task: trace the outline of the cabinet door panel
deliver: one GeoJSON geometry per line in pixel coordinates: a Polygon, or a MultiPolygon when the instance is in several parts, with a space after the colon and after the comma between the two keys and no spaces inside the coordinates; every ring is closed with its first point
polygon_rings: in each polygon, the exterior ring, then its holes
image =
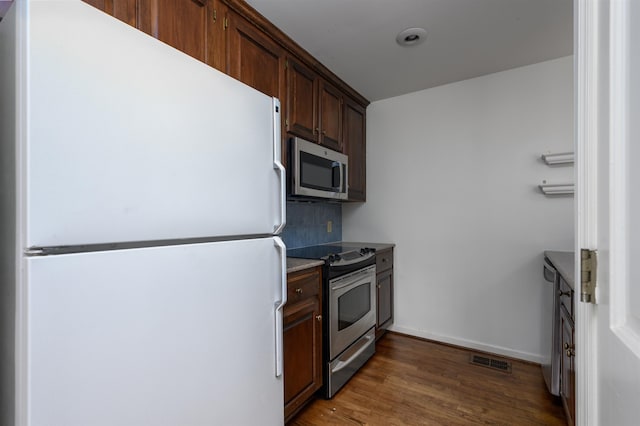
{"type": "Polygon", "coordinates": [[[349,183],[348,194],[350,201],[366,201],[366,156],[365,133],[365,109],[349,99],[345,99],[344,106],[343,148],[349,158],[348,185],[349,183]]]}
{"type": "Polygon", "coordinates": [[[83,1],[128,24],[135,27],[137,23],[136,16],[136,0],[83,0],[83,1]]]}
{"type": "Polygon", "coordinates": [[[284,58],[282,49],[244,19],[235,13],[230,13],[228,33],[229,41],[228,58],[230,75],[250,86],[268,95],[282,99],[284,84],[284,58]]]}
{"type": "Polygon", "coordinates": [[[313,386],[315,377],[313,357],[314,340],[315,314],[318,310],[314,299],[308,299],[301,307],[302,309],[287,318],[284,329],[284,361],[287,374],[284,381],[285,404],[289,403],[294,397],[307,388],[313,386]]]}
{"type": "Polygon", "coordinates": [[[317,76],[310,70],[294,61],[289,60],[287,71],[288,115],[288,124],[287,131],[310,141],[317,141],[318,136],[316,129],[318,127],[317,116],[317,76]]]}
{"type": "Polygon", "coordinates": [[[342,152],[342,94],[335,88],[326,82],[321,81],[319,93],[320,101],[320,144],[336,151],[342,152]]]}
{"type": "Polygon", "coordinates": [[[288,276],[288,293],[297,295],[289,299],[284,309],[284,336],[283,340],[284,352],[284,412],[285,420],[290,419],[313,395],[322,385],[322,321],[321,312],[321,273],[319,267],[311,270],[294,273],[288,276]]]}
{"type": "Polygon", "coordinates": [[[562,341],[561,374],[560,393],[563,404],[568,420],[568,425],[573,425],[575,421],[575,366],[574,361],[575,357],[574,350],[574,325],[570,315],[563,305],[560,310],[561,312],[562,341]]]}
{"type": "Polygon", "coordinates": [[[139,17],[138,28],[158,39],[201,61],[206,62],[207,42],[207,0],[139,0],[139,17]]]}
{"type": "Polygon", "coordinates": [[[393,315],[393,297],[392,274],[392,270],[388,270],[377,275],[377,328],[385,328],[392,319],[393,315]]]}
{"type": "Polygon", "coordinates": [[[210,6],[209,21],[207,27],[207,63],[217,69],[228,74],[227,59],[227,35],[226,24],[228,21],[228,6],[219,0],[211,0],[210,6]]]}

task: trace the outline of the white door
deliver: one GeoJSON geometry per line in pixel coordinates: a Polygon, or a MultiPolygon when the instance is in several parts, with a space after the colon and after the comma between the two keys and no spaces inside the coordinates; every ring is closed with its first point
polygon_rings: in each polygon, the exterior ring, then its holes
{"type": "Polygon", "coordinates": [[[27,259],[26,303],[20,310],[24,316],[19,329],[22,353],[18,386],[19,403],[18,424],[32,426],[60,425],[71,426],[142,426],[281,425],[283,421],[282,340],[282,316],[273,312],[283,297],[282,256],[287,256],[277,238],[260,239],[38,257],[27,259]]]}
{"type": "Polygon", "coordinates": [[[577,390],[577,425],[625,426],[638,425],[640,421],[640,271],[634,268],[640,263],[640,29],[640,2],[633,0],[576,0],[576,6],[577,122],[578,182],[577,217],[577,248],[597,249],[598,255],[596,305],[577,302],[576,338],[577,390]]]}
{"type": "Polygon", "coordinates": [[[19,53],[20,93],[27,95],[19,98],[22,140],[20,185],[26,195],[19,205],[24,207],[26,247],[71,245],[243,235],[271,235],[284,219],[284,174],[280,163],[280,114],[277,101],[80,1],[18,1],[19,45],[27,51],[19,53]]]}

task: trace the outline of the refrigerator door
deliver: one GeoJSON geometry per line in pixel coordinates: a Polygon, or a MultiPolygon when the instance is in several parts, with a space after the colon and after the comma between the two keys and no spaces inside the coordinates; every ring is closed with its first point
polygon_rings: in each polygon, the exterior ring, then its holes
{"type": "Polygon", "coordinates": [[[278,306],[284,302],[282,260],[285,255],[276,236],[271,238],[29,258],[25,261],[28,275],[26,319],[28,326],[26,373],[27,414],[30,425],[100,426],[253,425],[283,425],[283,390],[281,354],[282,321],[277,326],[278,306]]]}
{"type": "Polygon", "coordinates": [[[25,188],[26,230],[25,247],[55,246],[244,235],[268,235],[278,231],[284,219],[284,170],[281,165],[280,108],[277,101],[78,0],[74,1],[33,1],[29,3],[26,37],[27,54],[20,66],[26,77],[23,90],[27,95],[20,106],[25,112],[22,124],[26,131],[21,187],[25,188]]]}

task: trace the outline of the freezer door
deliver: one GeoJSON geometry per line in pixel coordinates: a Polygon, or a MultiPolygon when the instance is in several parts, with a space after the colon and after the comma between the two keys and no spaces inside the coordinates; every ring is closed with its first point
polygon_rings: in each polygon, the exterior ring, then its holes
{"type": "Polygon", "coordinates": [[[240,235],[264,235],[276,232],[284,217],[284,178],[281,164],[280,109],[277,101],[247,86],[80,1],[34,1],[29,4],[28,38],[26,62],[22,64],[27,77],[24,90],[27,94],[23,124],[26,128],[21,187],[25,189],[26,228],[25,247],[73,245],[240,235]]]}
{"type": "Polygon", "coordinates": [[[27,382],[18,384],[19,393],[28,395],[26,407],[29,425],[101,426],[130,425],[142,426],[211,425],[283,425],[283,383],[277,360],[282,351],[274,343],[281,340],[281,325],[276,328],[277,306],[282,300],[282,253],[275,238],[260,239],[31,258],[25,261],[28,273],[26,319],[25,375],[27,382]]]}

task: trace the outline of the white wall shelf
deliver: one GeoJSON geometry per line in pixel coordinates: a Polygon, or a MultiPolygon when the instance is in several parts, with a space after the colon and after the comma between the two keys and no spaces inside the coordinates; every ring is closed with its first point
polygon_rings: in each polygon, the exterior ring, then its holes
{"type": "Polygon", "coordinates": [[[541,159],[548,165],[570,164],[574,164],[574,152],[567,152],[563,153],[550,153],[541,155],[541,159]]]}
{"type": "Polygon", "coordinates": [[[574,189],[575,185],[572,183],[567,183],[551,184],[543,183],[538,186],[542,193],[549,196],[562,195],[574,195],[574,189]]]}

